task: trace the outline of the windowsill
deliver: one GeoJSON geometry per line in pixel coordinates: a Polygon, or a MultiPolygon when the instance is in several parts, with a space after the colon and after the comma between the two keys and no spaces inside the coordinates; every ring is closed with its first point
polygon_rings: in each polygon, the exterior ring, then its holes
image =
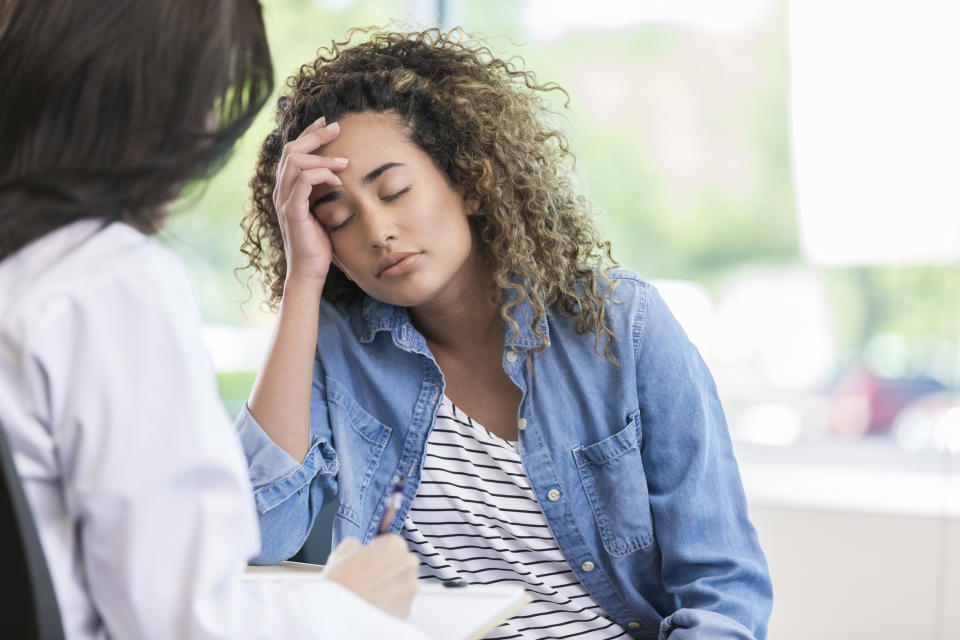
{"type": "Polygon", "coordinates": [[[753,506],[793,508],[931,517],[960,518],[960,455],[932,452],[906,452],[883,440],[853,442],[810,442],[782,447],[774,447],[736,443],[735,448],[748,501],[753,506]]]}

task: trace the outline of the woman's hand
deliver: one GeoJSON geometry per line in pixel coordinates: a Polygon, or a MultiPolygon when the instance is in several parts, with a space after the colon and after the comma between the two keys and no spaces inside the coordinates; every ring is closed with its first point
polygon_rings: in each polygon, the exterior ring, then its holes
{"type": "Polygon", "coordinates": [[[287,282],[294,280],[316,283],[322,288],[332,257],[332,247],[327,233],[310,210],[310,194],[316,186],[326,184],[333,188],[338,187],[342,184],[335,172],[348,166],[346,158],[332,158],[316,155],[312,152],[337,138],[340,131],[338,123],[326,125],[325,118],[321,118],[308,127],[294,140],[285,144],[278,165],[273,200],[283,241],[287,267],[286,274],[287,282]]]}
{"type": "Polygon", "coordinates": [[[340,584],[377,607],[396,617],[406,619],[409,615],[412,601],[419,588],[417,577],[418,560],[416,556],[407,549],[406,543],[399,535],[388,534],[375,537],[371,543],[364,548],[356,538],[346,538],[332,552],[327,562],[324,573],[325,577],[340,584]]]}

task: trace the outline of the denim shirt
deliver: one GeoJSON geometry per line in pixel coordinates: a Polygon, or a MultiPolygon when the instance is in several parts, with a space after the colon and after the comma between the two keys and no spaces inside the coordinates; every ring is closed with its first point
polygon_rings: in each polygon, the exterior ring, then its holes
{"type": "MultiPolygon", "coordinates": [[[[772,589],[766,563],[751,523],[721,404],[708,368],[653,287],[628,270],[610,272],[615,288],[606,308],[617,338],[609,351],[618,364],[596,354],[593,333],[576,334],[573,318],[551,313],[538,324],[548,348],[534,353],[540,341],[530,326],[533,308],[523,304],[513,311],[520,330],[508,326],[501,365],[522,392],[518,418],[519,451],[530,482],[552,532],[577,577],[608,616],[636,638],[689,639],[764,638],[772,605],[772,589]]],[[[317,513],[328,500],[337,500],[333,542],[352,535],[367,543],[377,532],[395,473],[408,477],[402,504],[390,527],[399,533],[416,493],[427,442],[444,390],[443,376],[422,335],[412,325],[406,310],[368,298],[351,304],[322,302],[311,404],[311,446],[302,465],[273,443],[244,407],[236,421],[250,469],[264,547],[255,562],[269,564],[291,557],[304,543],[317,513]]]]}

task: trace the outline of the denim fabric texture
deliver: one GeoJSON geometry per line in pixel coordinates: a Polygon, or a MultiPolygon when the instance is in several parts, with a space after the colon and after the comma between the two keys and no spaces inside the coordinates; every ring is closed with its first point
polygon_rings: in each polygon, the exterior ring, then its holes
{"type": "MultiPolygon", "coordinates": [[[[518,416],[526,422],[519,434],[519,450],[529,479],[556,540],[579,579],[608,616],[636,638],[764,638],[772,605],[772,588],[766,562],[750,519],[723,411],[708,368],[653,286],[629,271],[618,269],[609,274],[616,287],[607,307],[617,338],[610,351],[619,366],[596,354],[593,334],[577,335],[572,318],[553,313],[538,324],[548,343],[546,350],[532,353],[541,342],[530,327],[531,306],[515,309],[519,332],[508,328],[502,362],[505,371],[523,393],[518,416]],[[547,499],[550,491],[559,490],[559,499],[547,499]]],[[[272,564],[290,557],[301,547],[319,510],[329,501],[338,501],[333,543],[350,535],[367,543],[376,533],[395,473],[407,476],[405,496],[390,529],[399,532],[418,488],[423,453],[444,391],[442,374],[423,337],[411,324],[406,310],[367,298],[359,304],[322,304],[312,395],[310,450],[302,465],[273,443],[245,408],[236,422],[248,460],[262,532],[262,552],[253,562],[272,564]]]]}

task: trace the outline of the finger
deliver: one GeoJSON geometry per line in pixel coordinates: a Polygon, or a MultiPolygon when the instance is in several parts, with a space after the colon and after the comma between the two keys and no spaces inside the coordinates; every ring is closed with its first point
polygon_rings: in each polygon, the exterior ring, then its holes
{"type": "Polygon", "coordinates": [[[309,154],[336,138],[339,134],[339,123],[333,123],[309,133],[305,131],[295,140],[284,145],[275,176],[275,187],[272,194],[274,205],[284,200],[285,191],[282,185],[282,178],[287,172],[287,166],[290,157],[299,154],[309,154]]]}
{"type": "Polygon", "coordinates": [[[377,536],[377,539],[391,548],[401,549],[405,551],[407,550],[407,543],[405,539],[398,534],[392,533],[377,536]]]}
{"type": "MultiPolygon", "coordinates": [[[[316,120],[305,128],[300,134],[298,138],[304,134],[312,133],[327,125],[325,116],[322,116],[316,120]]],[[[277,163],[276,176],[280,175],[283,169],[286,159],[285,146],[281,153],[281,156],[277,163]]],[[[276,195],[276,188],[274,192],[276,195]]]]}
{"type": "Polygon", "coordinates": [[[414,553],[406,551],[402,555],[389,558],[392,574],[396,579],[409,581],[416,580],[420,564],[419,559],[414,553]]]}
{"type": "Polygon", "coordinates": [[[369,546],[370,550],[376,553],[380,563],[384,565],[382,571],[385,579],[391,581],[406,581],[415,580],[420,566],[419,558],[413,553],[408,550],[405,541],[399,537],[399,544],[392,540],[379,540],[384,536],[378,536],[369,546]]]}
{"type": "Polygon", "coordinates": [[[333,550],[330,554],[328,560],[328,564],[335,561],[348,557],[363,547],[357,538],[349,537],[341,541],[333,550]]]}
{"type": "Polygon", "coordinates": [[[312,132],[305,131],[296,139],[285,144],[283,154],[288,156],[294,153],[309,153],[314,151],[318,148],[334,140],[339,135],[340,131],[339,123],[335,122],[312,132]]]}
{"type": "Polygon", "coordinates": [[[396,534],[384,534],[375,537],[372,541],[369,546],[378,550],[381,555],[394,559],[399,559],[404,555],[409,553],[406,541],[400,536],[396,534]]]}
{"type": "Polygon", "coordinates": [[[347,166],[348,162],[347,158],[320,156],[314,154],[296,153],[287,158],[283,173],[278,176],[276,193],[278,201],[283,201],[287,199],[290,190],[302,171],[320,168],[327,168],[333,171],[343,170],[347,166]]]}
{"type": "Polygon", "coordinates": [[[311,217],[309,197],[315,187],[325,184],[335,188],[342,185],[341,179],[328,168],[319,168],[300,172],[293,186],[287,199],[278,210],[278,215],[289,220],[292,215],[294,219],[300,219],[311,217]]]}
{"type": "Polygon", "coordinates": [[[316,120],[305,128],[300,135],[302,135],[305,133],[311,133],[325,126],[326,126],[326,116],[321,116],[316,120]]]}

